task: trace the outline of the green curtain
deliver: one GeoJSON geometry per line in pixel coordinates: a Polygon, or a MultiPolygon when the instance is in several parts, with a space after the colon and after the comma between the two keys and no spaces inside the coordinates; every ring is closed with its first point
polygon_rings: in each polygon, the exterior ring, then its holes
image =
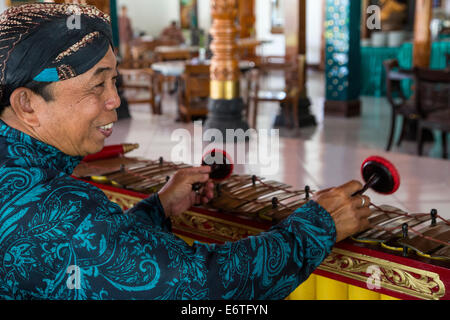
{"type": "MultiPolygon", "coordinates": [[[[413,43],[405,43],[400,47],[396,48],[378,47],[380,48],[370,47],[361,47],[361,53],[362,57],[361,64],[361,94],[371,96],[383,96],[386,94],[385,81],[385,73],[383,65],[383,61],[389,59],[398,59],[400,67],[404,69],[409,69],[412,67],[413,53],[413,43]]],[[[450,52],[450,41],[442,41],[432,43],[430,62],[430,69],[442,69],[446,68],[446,54],[450,52]]],[[[403,80],[402,87],[406,96],[410,96],[412,80],[403,80]]]]}
{"type": "Polygon", "coordinates": [[[400,49],[401,48],[377,47],[361,47],[361,95],[374,96],[380,97],[386,95],[386,89],[385,72],[383,64],[383,61],[390,59],[397,59],[400,49]]]}
{"type": "MultiPolygon", "coordinates": [[[[450,55],[450,41],[444,41],[440,42],[436,42],[432,43],[432,46],[430,60],[430,69],[442,69],[446,68],[446,54],[449,53],[450,55]]],[[[401,68],[406,69],[412,68],[413,64],[413,43],[405,43],[401,48],[398,57],[399,64],[401,68]]],[[[403,80],[402,89],[406,97],[408,97],[412,95],[411,87],[414,81],[410,80],[403,80]]]]}

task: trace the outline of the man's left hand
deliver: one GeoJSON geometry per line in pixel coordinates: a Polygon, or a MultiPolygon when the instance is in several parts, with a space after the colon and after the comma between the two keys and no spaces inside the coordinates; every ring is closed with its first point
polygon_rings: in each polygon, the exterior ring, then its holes
{"type": "Polygon", "coordinates": [[[168,182],[158,193],[160,200],[165,211],[166,216],[178,215],[184,212],[192,206],[196,204],[206,204],[214,197],[214,183],[209,178],[209,174],[211,170],[211,166],[204,166],[200,167],[181,169],[175,173],[168,182]],[[192,185],[197,182],[205,184],[198,192],[193,192],[192,185]]]}

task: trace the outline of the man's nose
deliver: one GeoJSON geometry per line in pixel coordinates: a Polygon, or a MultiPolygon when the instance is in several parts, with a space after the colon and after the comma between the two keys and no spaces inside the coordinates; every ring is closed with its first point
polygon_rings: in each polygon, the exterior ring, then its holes
{"type": "Polygon", "coordinates": [[[108,110],[113,110],[119,108],[121,104],[121,100],[118,94],[116,87],[114,86],[112,89],[108,99],[106,100],[105,105],[108,110]]]}

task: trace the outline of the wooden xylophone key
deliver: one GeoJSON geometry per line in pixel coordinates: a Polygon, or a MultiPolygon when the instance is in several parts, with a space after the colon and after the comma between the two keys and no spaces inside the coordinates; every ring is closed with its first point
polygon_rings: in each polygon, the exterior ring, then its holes
{"type": "MultiPolygon", "coordinates": [[[[261,210],[262,210],[268,206],[268,201],[270,201],[269,197],[273,196],[272,195],[268,195],[268,196],[261,197],[239,208],[240,210],[248,212],[257,212],[261,210]]],[[[291,193],[281,192],[276,195],[279,201],[283,203],[284,200],[294,197],[303,193],[299,192],[293,192],[291,193]]]]}
{"type": "Polygon", "coordinates": [[[287,185],[273,181],[270,181],[265,184],[256,184],[254,187],[252,184],[244,186],[240,188],[233,188],[231,191],[227,190],[228,197],[221,197],[220,199],[216,199],[213,204],[215,206],[225,207],[231,211],[238,211],[242,212],[241,207],[246,204],[251,203],[255,201],[259,198],[269,194],[272,194],[278,191],[278,188],[283,187],[287,185]]]}
{"type": "Polygon", "coordinates": [[[403,239],[399,240],[399,243],[408,247],[416,251],[420,254],[428,257],[432,257],[434,256],[438,258],[450,260],[450,255],[446,255],[446,253],[450,253],[450,226],[444,222],[440,222],[433,226],[430,225],[426,228],[421,229],[418,234],[413,233],[409,239],[403,239]],[[430,241],[430,239],[435,239],[439,241],[430,241]]]}
{"type": "Polygon", "coordinates": [[[176,165],[172,163],[165,163],[153,162],[144,167],[141,167],[106,176],[109,180],[128,189],[134,189],[138,191],[150,189],[154,192],[165,184],[167,175],[170,175],[180,169],[190,167],[189,165],[176,165]]]}
{"type": "Polygon", "coordinates": [[[424,221],[429,221],[429,217],[425,216],[416,217],[412,216],[407,216],[405,217],[399,217],[390,220],[386,223],[381,226],[386,230],[379,230],[371,236],[375,238],[383,241],[388,240],[393,237],[401,235],[401,225],[407,223],[410,227],[414,227],[424,221]]]}
{"type": "Polygon", "coordinates": [[[239,197],[245,198],[249,200],[250,201],[254,200],[262,196],[279,191],[273,188],[284,187],[287,185],[281,183],[269,181],[270,185],[263,185],[261,184],[240,189],[238,191],[234,192],[239,195],[239,197]]]}
{"type": "Polygon", "coordinates": [[[437,257],[447,259],[449,259],[450,255],[450,245],[448,246],[443,246],[441,249],[437,250],[433,253],[432,254],[437,257]]]}
{"type": "Polygon", "coordinates": [[[130,188],[160,188],[165,185],[167,181],[167,177],[172,175],[178,170],[183,168],[187,168],[190,166],[180,166],[176,168],[170,167],[166,167],[161,170],[157,171],[148,172],[143,175],[143,179],[144,178],[148,180],[138,181],[135,183],[129,183],[128,186],[130,188]],[[145,181],[151,181],[149,183],[145,181]]]}

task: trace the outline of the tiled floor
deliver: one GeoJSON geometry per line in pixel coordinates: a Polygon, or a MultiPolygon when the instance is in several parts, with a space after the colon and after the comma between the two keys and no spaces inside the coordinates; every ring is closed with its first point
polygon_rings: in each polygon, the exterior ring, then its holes
{"type": "MultiPolygon", "coordinates": [[[[279,169],[269,173],[267,163],[258,165],[246,164],[236,165],[236,173],[252,173],[289,184],[302,189],[306,184],[316,189],[339,185],[351,179],[360,179],[360,165],[367,156],[379,155],[387,158],[397,166],[401,177],[401,187],[394,195],[385,196],[369,191],[367,193],[375,204],[389,204],[411,212],[429,212],[431,208],[436,208],[443,217],[450,219],[450,160],[439,159],[440,152],[438,143],[427,145],[428,157],[415,157],[415,142],[404,142],[401,147],[394,147],[393,152],[384,152],[387,139],[390,117],[390,109],[385,98],[362,97],[363,110],[361,117],[353,118],[323,117],[324,83],[323,75],[315,72],[309,72],[308,91],[312,104],[311,109],[320,125],[316,127],[302,128],[298,138],[289,137],[289,134],[280,133],[279,151],[269,152],[279,169]]],[[[177,141],[173,135],[178,128],[185,128],[189,133],[194,134],[194,124],[175,123],[176,108],[175,97],[166,96],[163,103],[163,115],[159,116],[151,115],[147,105],[131,105],[132,119],[121,120],[116,124],[113,135],[108,139],[107,144],[126,142],[139,143],[141,147],[128,155],[156,159],[161,156],[173,160],[172,152],[182,148],[192,149],[193,155],[189,162],[196,164],[195,157],[201,157],[201,139],[188,141],[177,141]],[[200,149],[194,149],[198,142],[200,149]]],[[[260,105],[258,117],[258,129],[270,129],[278,110],[277,104],[268,103],[260,105]]],[[[267,79],[266,87],[282,87],[281,78],[275,74],[267,79]]],[[[261,150],[247,145],[247,156],[261,150]]],[[[227,151],[234,150],[227,144],[227,151]]],[[[253,136],[250,144],[256,141],[253,136]]],[[[203,143],[204,148],[208,143],[203,143]]],[[[268,159],[259,158],[264,161],[268,159]]]]}

